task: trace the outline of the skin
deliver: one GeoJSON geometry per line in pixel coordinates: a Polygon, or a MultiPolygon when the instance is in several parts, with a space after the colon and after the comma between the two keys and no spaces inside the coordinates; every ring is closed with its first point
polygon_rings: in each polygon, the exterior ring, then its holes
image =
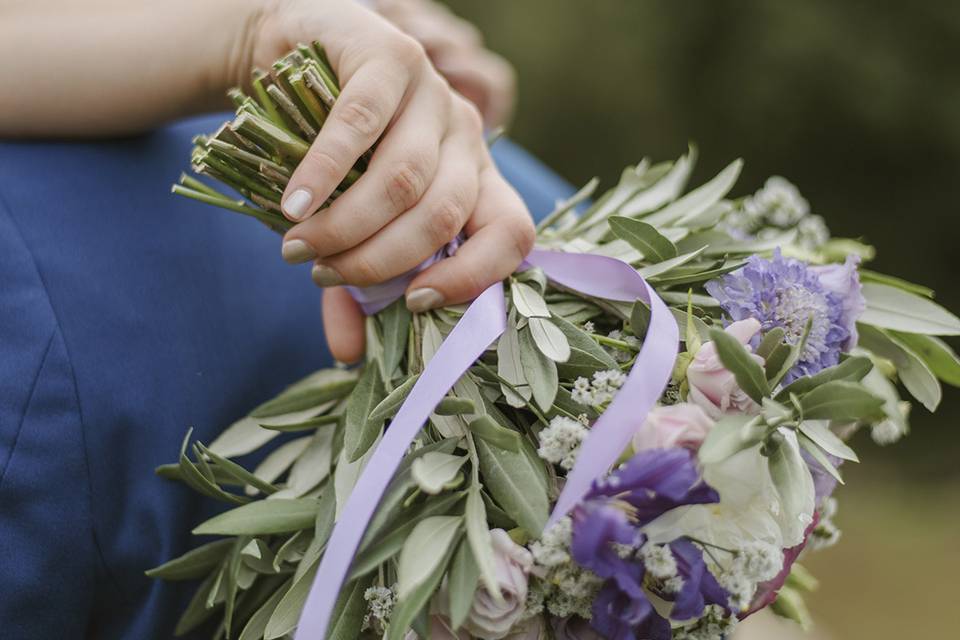
{"type": "Polygon", "coordinates": [[[465,302],[514,271],[533,244],[534,228],[522,201],[494,167],[484,141],[483,125],[501,122],[512,105],[513,75],[502,59],[484,50],[476,30],[435,4],[421,0],[379,2],[382,15],[351,0],[168,0],[164,2],[101,0],[0,0],[0,59],[23,62],[0,65],[0,85],[17,90],[0,92],[0,137],[97,137],[141,132],[178,117],[225,107],[224,91],[245,83],[251,66],[265,68],[298,43],[320,39],[341,82],[342,94],[323,129],[290,181],[281,203],[286,216],[297,223],[284,237],[282,255],[290,262],[314,261],[313,279],[325,288],[323,313],[326,335],[335,358],[351,363],[363,353],[363,314],[340,284],[369,286],[410,271],[463,231],[467,238],[455,255],[419,273],[406,290],[407,305],[414,311],[465,302]],[[328,208],[317,211],[361,154],[377,145],[366,174],[328,208]],[[64,99],[70,101],[69,115],[63,112],[64,99]]]}

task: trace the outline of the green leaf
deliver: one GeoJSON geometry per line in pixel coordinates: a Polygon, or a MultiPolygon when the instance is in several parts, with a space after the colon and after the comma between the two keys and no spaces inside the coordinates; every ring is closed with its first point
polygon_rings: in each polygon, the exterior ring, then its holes
{"type": "Polygon", "coordinates": [[[558,373],[565,379],[574,379],[581,376],[589,378],[597,371],[619,368],[617,362],[585,332],[571,323],[559,317],[553,317],[553,321],[566,336],[570,349],[570,357],[566,362],[558,363],[558,373]]]}
{"type": "Polygon", "coordinates": [[[419,373],[408,378],[391,392],[373,408],[368,417],[366,428],[369,429],[379,430],[387,419],[392,418],[399,409],[419,379],[420,375],[419,373]]]}
{"type": "Polygon", "coordinates": [[[960,335],[960,319],[939,305],[928,299],[888,285],[868,282],[863,284],[862,291],[866,301],[866,309],[859,319],[860,323],[897,331],[929,335],[960,335]]]}
{"type": "Polygon", "coordinates": [[[405,303],[404,298],[400,298],[377,314],[382,330],[383,354],[382,360],[384,379],[390,381],[399,366],[408,344],[408,335],[412,316],[405,303]]]}
{"type": "Polygon", "coordinates": [[[643,189],[624,204],[621,209],[622,215],[629,216],[641,215],[657,209],[679,197],[683,190],[695,165],[697,156],[697,148],[691,144],[686,155],[682,156],[674,163],[667,173],[650,186],[643,189]]]}
{"type": "Polygon", "coordinates": [[[495,596],[500,593],[499,583],[485,505],[479,487],[473,485],[468,492],[465,514],[467,541],[472,552],[472,556],[477,566],[477,570],[487,588],[488,592],[495,596]]]}
{"type": "Polygon", "coordinates": [[[830,430],[826,421],[818,421],[806,420],[799,424],[799,430],[807,437],[821,448],[827,453],[836,457],[853,462],[859,462],[857,455],[852,449],[830,430]]]}
{"type": "Polygon", "coordinates": [[[233,540],[217,540],[191,550],[179,557],[145,572],[148,577],[172,581],[197,579],[207,574],[221,563],[233,544],[233,540]]]}
{"type": "Polygon", "coordinates": [[[445,553],[436,564],[432,573],[411,593],[405,598],[399,598],[397,603],[393,610],[385,640],[403,640],[414,619],[429,602],[439,587],[455,547],[450,545],[445,553]]]}
{"type": "Polygon", "coordinates": [[[464,540],[459,545],[453,557],[448,577],[447,588],[449,600],[450,617],[451,625],[455,631],[461,627],[472,607],[474,594],[478,587],[480,575],[480,571],[471,551],[469,541],[464,540]]]}
{"type": "Polygon", "coordinates": [[[457,415],[472,414],[476,412],[476,407],[473,401],[468,398],[462,398],[454,396],[447,396],[441,400],[434,409],[433,413],[442,416],[450,416],[457,415]]]}
{"type": "Polygon", "coordinates": [[[190,602],[178,621],[174,631],[175,636],[185,635],[207,620],[216,610],[212,607],[207,607],[207,602],[213,589],[218,582],[219,571],[209,575],[197,589],[190,602]]]}
{"type": "Polygon", "coordinates": [[[350,371],[338,369],[326,369],[317,372],[305,379],[293,385],[274,398],[260,405],[250,412],[250,417],[259,418],[277,416],[302,411],[344,397],[351,392],[356,382],[356,374],[350,371]]]}
{"type": "Polygon", "coordinates": [[[239,636],[239,640],[262,640],[264,636],[268,622],[278,605],[289,589],[293,581],[288,579],[286,582],[274,591],[266,601],[262,604],[248,621],[239,636]]]}
{"type": "Polygon", "coordinates": [[[680,224],[685,220],[694,218],[707,210],[721,200],[732,188],[738,178],[744,161],[737,159],[725,168],[713,179],[701,186],[691,191],[671,204],[645,218],[652,226],[665,226],[675,223],[680,224]]]}
{"type": "Polygon", "coordinates": [[[542,317],[547,318],[551,315],[546,303],[541,295],[531,286],[522,282],[513,282],[511,286],[512,299],[515,307],[518,313],[527,318],[538,317],[542,317]]]}
{"type": "Polygon", "coordinates": [[[379,367],[372,363],[367,363],[359,380],[347,403],[345,414],[344,441],[344,447],[348,462],[354,462],[360,459],[367,451],[376,439],[380,432],[380,428],[367,419],[373,410],[386,396],[386,392],[379,367]]]}
{"type": "Polygon", "coordinates": [[[724,366],[733,373],[740,388],[757,403],[761,403],[763,398],[771,395],[764,369],[735,337],[720,329],[711,329],[710,336],[714,343],[719,357],[724,366]]]}
{"type": "Polygon", "coordinates": [[[846,359],[837,365],[824,369],[813,375],[799,378],[783,389],[777,394],[776,399],[783,401],[793,394],[800,396],[821,385],[836,380],[846,380],[852,382],[859,382],[872,370],[873,364],[869,358],[862,356],[854,356],[846,359]]]}
{"type": "Polygon", "coordinates": [[[411,466],[412,475],[419,488],[428,495],[435,495],[441,492],[456,476],[459,470],[467,460],[465,456],[457,456],[439,452],[430,452],[416,459],[411,466]]]}
{"type": "Polygon", "coordinates": [[[940,339],[932,336],[898,332],[890,332],[897,340],[908,347],[923,360],[935,375],[944,382],[956,387],[960,387],[960,359],[950,346],[940,339]]]}
{"type": "Polygon", "coordinates": [[[801,432],[798,436],[799,445],[828,473],[841,484],[845,484],[841,475],[831,461],[826,455],[821,447],[819,446],[805,434],[801,432]]]}
{"type": "Polygon", "coordinates": [[[332,414],[322,415],[299,422],[292,423],[286,422],[278,424],[273,424],[269,422],[259,422],[260,426],[264,429],[287,433],[310,431],[322,426],[333,425],[339,424],[343,419],[342,414],[336,413],[332,414]]]}
{"type": "Polygon", "coordinates": [[[408,599],[419,587],[428,582],[459,535],[464,518],[457,516],[434,516],[423,520],[416,525],[404,544],[398,562],[398,599],[402,601],[408,599]]]}
{"type": "Polygon", "coordinates": [[[325,429],[316,432],[308,445],[294,463],[289,473],[286,484],[293,497],[299,497],[307,493],[316,487],[329,476],[332,469],[332,463],[334,440],[334,430],[325,429]]]}
{"type": "Polygon", "coordinates": [[[308,568],[320,557],[335,524],[336,506],[336,495],[332,487],[328,484],[321,495],[314,525],[314,535],[305,551],[302,558],[295,571],[294,578],[299,579],[308,568]]]}
{"type": "Polygon", "coordinates": [[[221,470],[234,479],[241,485],[249,485],[268,495],[276,492],[277,488],[270,483],[263,480],[236,463],[228,459],[222,457],[205,447],[202,443],[197,443],[202,454],[210,458],[221,470]]]}
{"type": "Polygon", "coordinates": [[[642,340],[645,336],[648,329],[651,316],[651,311],[649,306],[643,301],[638,299],[633,305],[630,316],[630,329],[634,336],[642,340]]]}
{"type": "Polygon", "coordinates": [[[859,267],[858,272],[861,282],[865,283],[869,282],[887,285],[904,290],[911,293],[932,299],[934,296],[934,291],[928,287],[910,282],[897,277],[879,273],[859,267]]]}
{"type": "Polygon", "coordinates": [[[480,460],[480,470],[486,487],[506,513],[532,536],[538,536],[543,529],[547,520],[549,503],[540,478],[538,470],[533,467],[530,460],[523,452],[517,453],[498,448],[482,440],[477,440],[476,444],[480,460]]]}
{"type": "Polygon", "coordinates": [[[942,397],[942,390],[936,377],[924,361],[903,342],[881,330],[868,325],[859,325],[859,346],[893,362],[900,379],[909,392],[931,412],[935,411],[942,397]]]}
{"type": "Polygon", "coordinates": [[[783,344],[785,333],[783,329],[779,327],[775,327],[764,334],[763,338],[757,348],[755,353],[766,360],[772,354],[775,349],[783,344]]]}
{"type": "Polygon", "coordinates": [[[509,405],[517,408],[524,407],[532,396],[532,390],[528,384],[521,357],[519,337],[519,332],[516,326],[515,317],[512,312],[506,329],[497,342],[497,373],[507,384],[500,382],[500,389],[509,405]]]}
{"type": "MultiPolygon", "coordinates": [[[[311,442],[312,437],[302,437],[285,443],[274,450],[260,463],[254,471],[254,475],[266,482],[273,482],[288,470],[311,442]]],[[[248,490],[248,493],[256,493],[248,490]]]]}
{"type": "Polygon", "coordinates": [[[360,637],[364,617],[367,611],[367,605],[364,595],[371,584],[371,579],[358,579],[343,589],[335,607],[329,630],[327,636],[327,640],[354,640],[360,637]]]}
{"type": "Polygon", "coordinates": [[[469,423],[469,429],[476,437],[480,438],[494,446],[503,449],[513,452],[519,452],[520,448],[520,434],[516,431],[502,426],[494,419],[490,415],[483,414],[469,423]]]}
{"type": "Polygon", "coordinates": [[[800,543],[803,539],[804,531],[812,520],[815,504],[815,488],[810,471],[799,450],[799,445],[793,432],[784,434],[777,432],[764,444],[767,450],[769,472],[780,501],[780,510],[779,519],[785,531],[785,537],[789,540],[791,545],[800,543]]]}
{"type": "Polygon", "coordinates": [[[561,363],[569,360],[571,355],[571,347],[564,332],[550,319],[536,317],[529,319],[528,328],[538,349],[546,356],[555,362],[561,363]]]}
{"type": "MultiPolygon", "coordinates": [[[[813,325],[813,315],[806,322],[803,334],[799,340],[791,346],[779,369],[769,380],[769,384],[770,388],[775,388],[780,382],[790,371],[799,360],[804,350],[813,325]]],[[[773,355],[778,356],[777,349],[773,355]]],[[[769,372],[769,367],[765,370],[769,372]]]]}
{"type": "Polygon", "coordinates": [[[804,419],[820,419],[840,421],[869,421],[883,417],[882,409],[884,401],[868,391],[860,384],[843,380],[835,380],[819,386],[802,397],[801,402],[804,419]]]}
{"type": "Polygon", "coordinates": [[[677,257],[678,253],[675,245],[650,224],[631,218],[619,216],[610,216],[609,221],[612,232],[619,238],[625,241],[642,254],[645,261],[652,263],[657,263],[677,257]]]}
{"type": "Polygon", "coordinates": [[[525,330],[520,333],[520,352],[521,360],[524,370],[528,373],[527,377],[532,391],[533,398],[542,410],[547,411],[552,406],[559,387],[559,382],[556,363],[545,355],[537,347],[530,331],[525,330]]]}
{"type": "Polygon", "coordinates": [[[707,247],[703,246],[698,249],[679,255],[674,258],[650,265],[637,270],[638,275],[646,279],[666,275],[675,269],[691,262],[704,253],[707,247]]]}
{"type": "Polygon", "coordinates": [[[309,528],[313,525],[319,502],[311,498],[300,499],[276,499],[256,501],[236,508],[213,517],[194,529],[193,533],[197,535],[260,535],[292,532],[309,528]]]}
{"type": "Polygon", "coordinates": [[[713,427],[699,449],[698,456],[703,465],[719,463],[746,449],[756,446],[764,439],[765,431],[759,417],[737,414],[723,417],[713,427]]]}
{"type": "Polygon", "coordinates": [[[365,539],[351,567],[349,579],[354,579],[375,570],[382,564],[399,553],[414,527],[424,519],[435,516],[451,514],[464,497],[465,492],[462,491],[427,500],[418,510],[404,509],[402,523],[389,528],[384,535],[376,535],[365,539]]]}

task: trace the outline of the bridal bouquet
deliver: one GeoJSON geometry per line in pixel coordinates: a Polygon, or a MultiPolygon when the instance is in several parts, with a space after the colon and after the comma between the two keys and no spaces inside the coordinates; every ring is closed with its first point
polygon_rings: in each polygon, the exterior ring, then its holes
{"type": "MultiPolygon", "coordinates": [[[[883,445],[907,434],[910,404],[899,389],[933,412],[941,399],[940,381],[960,384],[960,360],[938,336],[960,334],[960,320],[933,302],[931,290],[864,268],[874,250],[856,240],[834,239],[791,183],[774,177],[752,196],[730,197],[742,163],[735,161],[706,184],[684,192],[697,155],[694,149],[675,162],[628,167],[615,187],[591,202],[595,180],[540,223],[537,249],[510,279],[491,288],[473,303],[411,316],[399,299],[366,318],[367,354],[362,366],[322,369],[252,411],[208,445],[186,438],[177,463],[158,470],[231,508],[196,527],[195,534],[221,536],[149,572],[153,577],[203,580],[177,630],[181,634],[214,617],[215,638],[548,639],[726,639],[738,621],[764,607],[807,624],[803,595],[816,585],[797,557],[837,541],[835,488],[844,465],[858,460],[847,441],[861,428],[883,445]],[[261,451],[254,466],[237,460],[261,451]]],[[[245,198],[237,201],[186,175],[175,192],[257,218],[278,231],[289,227],[277,205],[289,175],[322,125],[339,89],[320,47],[302,47],[252,79],[254,98],[236,92],[237,117],[214,134],[196,139],[193,169],[233,188],[245,198]]],[[[366,167],[362,158],[340,189],[347,189],[366,167]]]]}

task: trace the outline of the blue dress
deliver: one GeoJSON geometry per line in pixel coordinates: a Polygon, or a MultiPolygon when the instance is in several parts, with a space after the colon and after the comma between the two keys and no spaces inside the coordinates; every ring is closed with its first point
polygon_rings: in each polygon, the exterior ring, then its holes
{"type": "MultiPolygon", "coordinates": [[[[0,577],[0,636],[3,640],[168,639],[193,590],[193,583],[165,583],[145,578],[144,571],[197,545],[188,531],[220,507],[180,485],[154,476],[152,468],[173,461],[188,426],[201,441],[210,442],[222,428],[293,381],[331,362],[320,330],[319,291],[311,284],[307,266],[291,267],[280,261],[277,235],[232,213],[169,195],[169,186],[186,167],[193,134],[214,130],[225,117],[221,115],[181,122],[143,137],[92,143],[0,143],[0,577]]],[[[557,198],[571,195],[569,186],[517,147],[503,140],[493,148],[499,165],[537,216],[548,212],[557,198]]]]}

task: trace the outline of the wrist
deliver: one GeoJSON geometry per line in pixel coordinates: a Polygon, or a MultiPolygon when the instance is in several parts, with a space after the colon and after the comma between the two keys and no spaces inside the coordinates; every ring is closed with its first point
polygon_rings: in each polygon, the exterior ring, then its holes
{"type": "Polygon", "coordinates": [[[205,3],[209,8],[205,22],[208,26],[205,30],[211,40],[207,60],[204,83],[208,100],[215,104],[221,105],[225,103],[227,90],[234,87],[246,87],[254,61],[255,50],[265,21],[274,13],[274,8],[281,4],[281,0],[221,0],[216,2],[205,3]]]}

